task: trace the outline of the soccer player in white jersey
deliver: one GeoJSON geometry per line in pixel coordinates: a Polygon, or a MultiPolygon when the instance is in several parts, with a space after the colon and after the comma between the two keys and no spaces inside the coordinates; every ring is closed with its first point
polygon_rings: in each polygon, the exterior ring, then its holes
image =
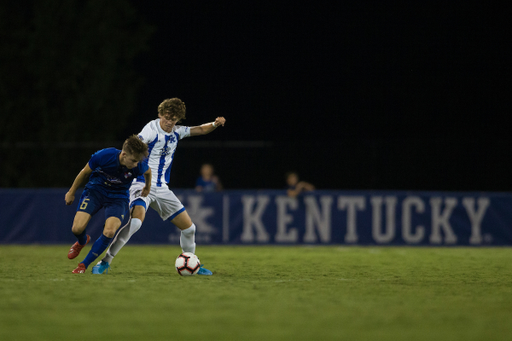
{"type": "MultiPolygon", "coordinates": [[[[147,209],[151,207],[158,212],[163,220],[169,220],[181,230],[180,244],[184,252],[190,252],[195,253],[195,235],[196,227],[182,204],[168,186],[174,154],[179,140],[188,137],[203,135],[210,133],[218,127],[224,125],[226,121],[224,117],[218,117],[212,122],[192,127],[175,125],[180,121],[185,119],[186,109],[184,102],[177,98],[171,98],[163,101],[158,107],[158,118],[148,123],[139,134],[139,138],[148,144],[149,155],[148,164],[152,171],[152,181],[150,193],[147,197],[142,197],[141,192],[144,187],[144,177],[139,177],[134,180],[130,188],[130,202],[131,218],[127,225],[123,226],[107,251],[105,256],[92,270],[93,274],[102,274],[107,272],[113,259],[134,233],[139,230],[144,220],[147,209]]],[[[201,266],[199,275],[212,275],[211,271],[201,266]]]]}

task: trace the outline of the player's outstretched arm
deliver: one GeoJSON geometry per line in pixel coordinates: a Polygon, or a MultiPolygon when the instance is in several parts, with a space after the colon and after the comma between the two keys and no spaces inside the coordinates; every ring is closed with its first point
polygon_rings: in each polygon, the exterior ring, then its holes
{"type": "Polygon", "coordinates": [[[302,190],[300,191],[313,191],[315,190],[315,186],[312,184],[304,181],[300,181],[297,186],[298,187],[302,190]]]}
{"type": "Polygon", "coordinates": [[[147,197],[149,194],[151,187],[151,181],[152,177],[151,168],[148,168],[148,169],[143,175],[145,179],[145,185],[143,189],[142,188],[141,196],[143,197],[147,197]]]}
{"type": "Polygon", "coordinates": [[[65,196],[65,201],[66,205],[71,205],[73,202],[75,198],[75,194],[78,188],[85,183],[88,179],[92,172],[92,169],[90,168],[88,162],[85,166],[79,173],[75,179],[71,187],[65,196]]]}
{"type": "Polygon", "coordinates": [[[217,117],[214,122],[206,123],[199,126],[195,126],[190,128],[190,136],[195,136],[208,134],[220,126],[224,126],[226,121],[227,120],[223,117],[217,117]]]}
{"type": "Polygon", "coordinates": [[[288,196],[293,198],[297,196],[302,192],[307,191],[313,191],[315,190],[315,186],[312,184],[304,181],[300,181],[296,186],[295,189],[288,189],[287,192],[288,196]]]}

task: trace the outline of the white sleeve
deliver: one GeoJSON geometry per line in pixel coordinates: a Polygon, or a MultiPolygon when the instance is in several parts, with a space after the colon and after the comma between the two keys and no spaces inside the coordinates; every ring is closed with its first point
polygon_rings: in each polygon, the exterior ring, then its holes
{"type": "Polygon", "coordinates": [[[151,122],[147,124],[138,135],[138,136],[144,143],[148,144],[152,142],[156,137],[156,132],[151,126],[151,122]]]}
{"type": "Polygon", "coordinates": [[[190,127],[186,126],[176,126],[176,129],[175,131],[179,136],[180,141],[182,139],[190,136],[190,127]]]}

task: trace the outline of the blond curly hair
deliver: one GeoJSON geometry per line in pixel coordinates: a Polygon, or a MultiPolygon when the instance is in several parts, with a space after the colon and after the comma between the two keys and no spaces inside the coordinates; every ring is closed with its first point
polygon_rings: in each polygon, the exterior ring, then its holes
{"type": "Polygon", "coordinates": [[[175,117],[180,121],[186,118],[186,107],[184,102],[178,98],[171,98],[169,99],[165,99],[158,107],[158,112],[159,116],[164,116],[169,119],[175,117]]]}

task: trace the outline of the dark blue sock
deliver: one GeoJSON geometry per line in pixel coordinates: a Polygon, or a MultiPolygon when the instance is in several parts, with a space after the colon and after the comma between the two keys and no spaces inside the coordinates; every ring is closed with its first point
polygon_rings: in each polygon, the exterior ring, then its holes
{"type": "Polygon", "coordinates": [[[98,256],[102,254],[109,245],[112,240],[113,239],[107,237],[102,234],[95,242],[92,247],[91,249],[85,258],[82,262],[85,266],[87,268],[98,256]]]}
{"type": "Polygon", "coordinates": [[[75,233],[75,235],[77,238],[80,245],[85,245],[87,241],[87,237],[86,230],[84,230],[81,234],[77,235],[75,233]]]}

